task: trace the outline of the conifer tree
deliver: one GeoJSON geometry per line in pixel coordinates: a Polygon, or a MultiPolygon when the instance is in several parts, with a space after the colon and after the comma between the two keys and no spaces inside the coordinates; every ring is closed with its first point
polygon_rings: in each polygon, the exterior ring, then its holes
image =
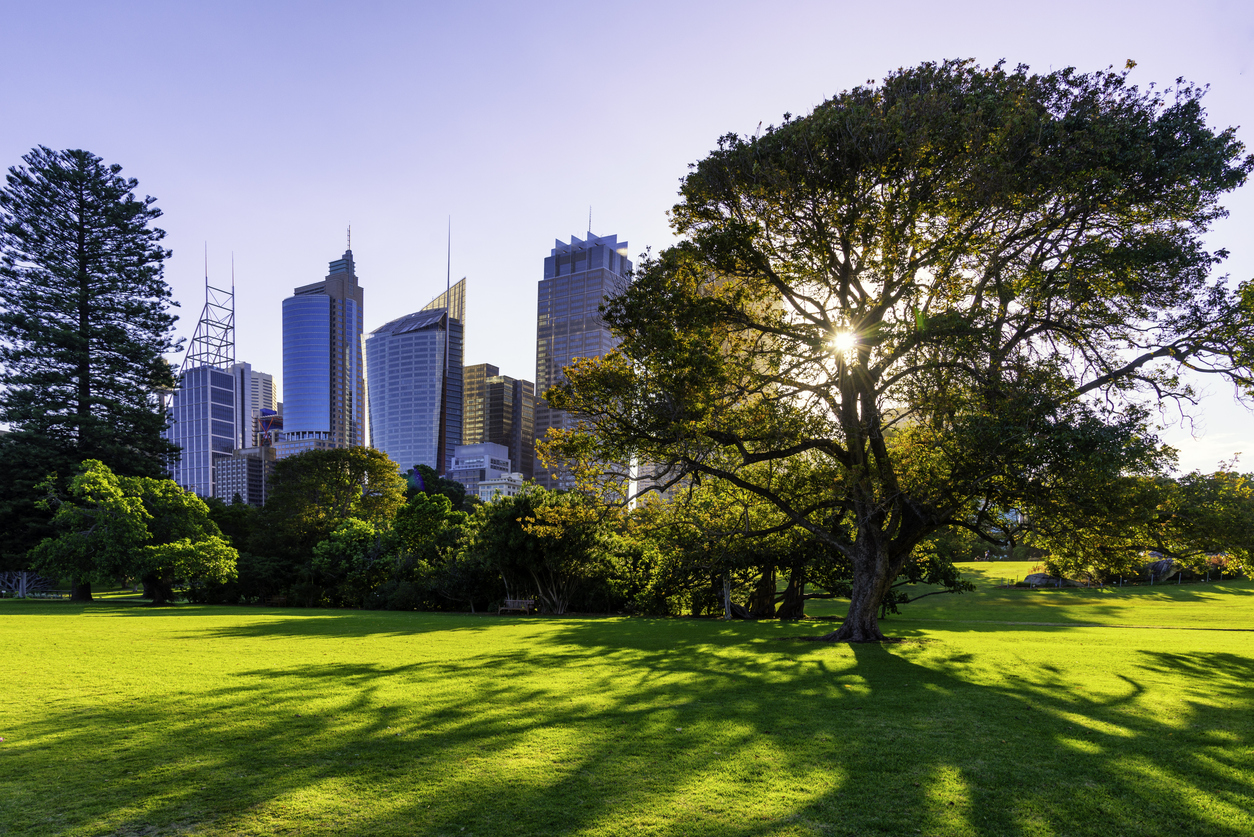
{"type": "Polygon", "coordinates": [[[0,419],[9,429],[0,441],[0,547],[9,565],[41,536],[41,515],[34,508],[34,487],[51,471],[65,479],[85,459],[98,459],[121,476],[162,476],[173,447],[161,436],[167,419],[157,400],[160,389],[174,387],[174,375],[162,355],[177,348],[172,341],[171,291],[163,279],[163,262],[172,254],[160,244],[166,233],[152,224],[161,214],[152,197],[136,198],[137,180],[122,177],[120,167],[83,150],[54,151],[41,145],[23,157],[24,165],[10,168],[0,195],[0,419]]]}

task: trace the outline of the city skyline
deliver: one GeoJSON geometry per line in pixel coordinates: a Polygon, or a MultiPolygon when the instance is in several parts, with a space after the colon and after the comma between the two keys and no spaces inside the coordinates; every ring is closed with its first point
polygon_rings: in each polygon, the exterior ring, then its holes
{"type": "MultiPolygon", "coordinates": [[[[236,254],[239,357],[281,379],[281,343],[275,325],[282,298],[325,268],[325,253],[342,249],[348,224],[372,300],[365,332],[443,292],[449,275],[471,277],[468,305],[476,324],[466,335],[466,364],[491,363],[518,380],[534,376],[534,336],[509,325],[534,316],[536,267],[555,235],[583,237],[588,229],[617,230],[634,243],[631,257],[674,243],[666,216],[688,164],[706,156],[725,132],[750,135],[790,113],[807,113],[831,95],[902,67],[957,56],[991,65],[1002,59],[1043,72],[1070,65],[1087,72],[1135,60],[1130,82],[1169,89],[1178,76],[1211,87],[1204,101],[1212,126],[1235,126],[1248,145],[1254,132],[1254,99],[1249,94],[1254,7],[1219,1],[1193,6],[1185,16],[1164,3],[1062,3],[1000,10],[973,1],[943,7],[917,2],[882,9],[804,2],[778,4],[769,14],[749,3],[638,4],[631,13],[559,3],[529,7],[492,3],[443,9],[386,2],[348,16],[230,2],[186,9],[139,1],[103,6],[72,1],[7,8],[8,66],[0,107],[23,118],[0,121],[0,160],[7,168],[36,145],[88,149],[139,180],[139,194],[156,196],[172,257],[165,274],[183,308],[176,333],[188,339],[196,323],[207,240],[209,274],[223,280],[236,254]],[[551,22],[572,19],[600,39],[579,63],[552,43],[551,22]],[[143,44],[140,68],[116,58],[116,43],[143,44]]],[[[1202,382],[1211,391],[1199,413],[1205,436],[1196,444],[1178,427],[1166,436],[1185,450],[1182,467],[1212,470],[1254,436],[1254,416],[1232,405],[1228,388],[1202,382]]],[[[1226,200],[1232,216],[1218,223],[1208,241],[1233,253],[1217,274],[1254,279],[1254,187],[1247,186],[1226,200]]]]}

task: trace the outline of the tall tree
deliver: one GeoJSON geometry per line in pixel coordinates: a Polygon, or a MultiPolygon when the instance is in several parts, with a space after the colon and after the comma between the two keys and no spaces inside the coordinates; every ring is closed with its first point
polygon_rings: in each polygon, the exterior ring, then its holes
{"type": "Polygon", "coordinates": [[[1231,131],[1206,126],[1201,90],[1181,82],[1172,92],[1141,91],[1118,72],[1035,74],[954,61],[897,71],[878,86],[857,87],[752,139],[729,135],[685,177],[672,218],[682,243],[644,264],[632,286],[606,306],[605,319],[623,339],[619,352],[568,369],[568,384],[548,394],[552,406],[584,415],[586,432],[566,435],[555,452],[573,460],[659,462],[663,480],[711,476],[756,492],[852,564],[850,611],[830,640],[882,640],[877,613],[917,547],[934,532],[960,526],[994,539],[1015,533],[1006,521],[1044,519],[1125,475],[1155,473],[1169,456],[1147,431],[1146,413],[1157,401],[1192,397],[1179,372],[1186,368],[1246,383],[1254,320],[1224,281],[1210,275],[1225,253],[1207,251],[1201,236],[1224,213],[1218,198],[1243,183],[1254,164],[1231,131]],[[764,463],[801,464],[808,481],[793,487],[763,483],[764,463]]]}
{"type": "Polygon", "coordinates": [[[164,474],[164,462],[176,450],[161,437],[166,421],[156,393],[174,385],[173,373],[161,355],[177,348],[171,340],[170,290],[162,278],[163,262],[171,253],[160,245],[165,233],[152,224],[161,214],[152,197],[136,198],[137,180],[122,177],[120,165],[110,165],[84,150],[54,151],[40,145],[22,158],[26,165],[10,168],[0,196],[0,417],[11,429],[0,441],[0,520],[9,540],[3,550],[11,555],[30,543],[32,489],[50,470],[65,476],[84,459],[98,459],[118,474],[156,477],[164,474]]]}
{"type": "Polygon", "coordinates": [[[170,602],[176,581],[224,581],[235,577],[238,552],[225,541],[210,517],[208,507],[200,498],[176,485],[172,480],[117,476],[99,460],[86,460],[69,482],[68,496],[60,497],[50,479],[45,485],[50,493],[44,502],[56,510],[51,523],[58,534],[43,540],[30,551],[36,567],[45,574],[70,575],[78,579],[99,580],[141,577],[156,606],[170,602]]]}
{"type": "Polygon", "coordinates": [[[269,498],[259,517],[252,541],[252,550],[258,554],[283,556],[300,559],[310,556],[315,545],[325,540],[347,519],[356,518],[377,527],[390,527],[393,519],[405,503],[405,481],[394,463],[381,451],[359,446],[328,450],[313,450],[277,461],[270,481],[269,498]]]}

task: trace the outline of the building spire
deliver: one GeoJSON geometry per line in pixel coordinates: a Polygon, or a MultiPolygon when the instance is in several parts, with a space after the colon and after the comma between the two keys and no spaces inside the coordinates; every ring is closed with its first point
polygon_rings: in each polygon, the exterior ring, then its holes
{"type": "Polygon", "coordinates": [[[351,253],[351,224],[348,225],[347,240],[347,248],[351,253]]]}

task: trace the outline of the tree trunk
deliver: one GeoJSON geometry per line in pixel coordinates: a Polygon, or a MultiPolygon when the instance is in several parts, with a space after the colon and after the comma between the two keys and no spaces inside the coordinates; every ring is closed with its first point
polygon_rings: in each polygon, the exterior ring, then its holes
{"type": "Polygon", "coordinates": [[[754,619],[767,619],[774,618],[775,614],[776,575],[774,565],[767,565],[763,570],[753,595],[748,605],[748,609],[754,619]]]}
{"type": "Polygon", "coordinates": [[[154,575],[144,577],[145,589],[151,591],[151,599],[150,606],[164,606],[169,604],[173,595],[171,582],[167,579],[163,577],[154,575]]]}
{"type": "Polygon", "coordinates": [[[878,627],[878,613],[883,599],[896,573],[891,571],[889,557],[882,548],[876,533],[864,532],[859,535],[855,549],[851,598],[848,612],[839,629],[823,637],[824,640],[838,642],[878,642],[887,639],[878,627]]]}
{"type": "Polygon", "coordinates": [[[804,618],[805,599],[804,594],[806,585],[804,564],[799,563],[791,569],[788,583],[784,592],[782,601],[776,614],[776,618],[783,619],[799,619],[804,618]]]}
{"type": "Polygon", "coordinates": [[[75,577],[71,584],[71,595],[70,600],[73,602],[89,602],[93,601],[92,589],[90,581],[81,581],[75,577]]]}

